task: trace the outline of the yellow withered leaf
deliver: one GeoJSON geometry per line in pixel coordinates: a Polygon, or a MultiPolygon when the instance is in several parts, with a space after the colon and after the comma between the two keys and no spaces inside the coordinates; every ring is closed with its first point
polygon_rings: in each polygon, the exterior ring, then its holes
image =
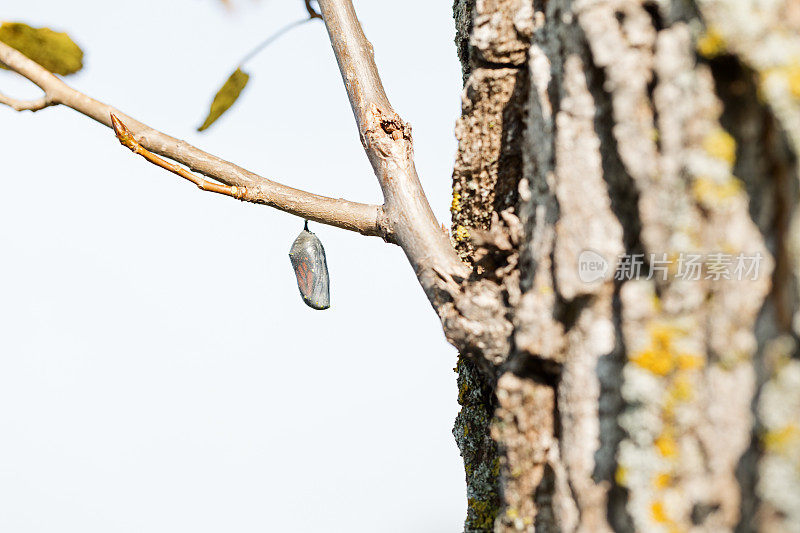
{"type": "Polygon", "coordinates": [[[83,51],[66,33],[54,31],[48,28],[35,28],[23,23],[4,22],[0,27],[0,41],[16,49],[46,69],[56,74],[65,75],[73,74],[82,68],[83,51]]]}
{"type": "Polygon", "coordinates": [[[235,103],[249,80],[249,75],[238,68],[226,81],[216,94],[213,100],[208,114],[204,122],[197,130],[202,131],[206,129],[210,126],[235,103]]]}

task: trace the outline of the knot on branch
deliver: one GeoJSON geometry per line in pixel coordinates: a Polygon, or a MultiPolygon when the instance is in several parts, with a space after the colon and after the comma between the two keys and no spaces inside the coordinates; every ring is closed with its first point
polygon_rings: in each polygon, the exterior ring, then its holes
{"type": "Polygon", "coordinates": [[[411,126],[400,119],[396,114],[395,116],[388,118],[382,118],[380,123],[381,129],[395,141],[399,141],[403,139],[410,142],[412,141],[411,126]]]}
{"type": "Polygon", "coordinates": [[[409,158],[412,142],[412,130],[410,124],[406,123],[394,112],[387,112],[373,104],[365,114],[363,127],[362,144],[367,152],[375,151],[385,158],[396,157],[409,158]]]}
{"type": "Polygon", "coordinates": [[[397,237],[392,226],[391,218],[387,213],[385,206],[378,206],[378,213],[376,219],[376,229],[379,235],[386,243],[397,244],[397,237]]]}

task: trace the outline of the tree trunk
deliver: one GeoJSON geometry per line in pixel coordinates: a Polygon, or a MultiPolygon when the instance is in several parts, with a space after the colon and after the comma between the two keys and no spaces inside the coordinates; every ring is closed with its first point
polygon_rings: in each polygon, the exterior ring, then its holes
{"type": "Polygon", "coordinates": [[[800,151],[800,2],[793,0],[455,0],[456,45],[464,70],[463,114],[456,127],[459,147],[453,178],[453,236],[459,253],[475,266],[473,283],[500,293],[503,304],[496,330],[508,332],[504,351],[463,353],[458,362],[460,412],[453,430],[464,460],[469,498],[465,531],[800,532],[800,359],[798,355],[800,246],[797,155],[800,151]]]}

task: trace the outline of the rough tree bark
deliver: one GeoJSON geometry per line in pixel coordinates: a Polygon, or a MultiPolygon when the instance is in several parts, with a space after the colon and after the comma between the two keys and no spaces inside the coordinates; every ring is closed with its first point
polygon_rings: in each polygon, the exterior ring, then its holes
{"type": "Polygon", "coordinates": [[[456,127],[459,147],[453,178],[453,236],[459,253],[476,267],[467,291],[496,303],[493,331],[508,339],[491,350],[463,349],[457,368],[461,410],[453,430],[464,460],[468,490],[467,531],[665,531],[800,531],[800,380],[798,295],[800,259],[797,155],[800,151],[800,2],[793,0],[455,0],[456,44],[464,72],[463,113],[456,127]],[[704,254],[703,278],[715,268],[710,253],[762,255],[757,279],[681,281],[673,269],[681,253],[704,254]],[[621,254],[645,254],[641,278],[582,283],[577,264],[583,250],[593,250],[614,269],[621,254]],[[672,263],[664,280],[651,253],[672,263]]]}

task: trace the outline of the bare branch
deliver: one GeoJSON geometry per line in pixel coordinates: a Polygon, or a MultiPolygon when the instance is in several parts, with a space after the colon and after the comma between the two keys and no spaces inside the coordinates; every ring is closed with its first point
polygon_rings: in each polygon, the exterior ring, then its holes
{"type": "MultiPolygon", "coordinates": [[[[246,188],[248,201],[269,206],[303,218],[372,236],[378,236],[391,240],[391,229],[384,224],[384,218],[381,206],[351,202],[346,200],[329,198],[293,188],[267,179],[173,137],[151,128],[116,109],[75,90],[51,73],[13,48],[0,41],[0,62],[30,80],[45,92],[45,102],[49,105],[60,104],[73,109],[108,127],[112,127],[112,114],[125,123],[135,141],[150,152],[166,157],[225,185],[246,188]]],[[[16,101],[6,99],[0,103],[10,104],[16,101]]]]}
{"type": "Polygon", "coordinates": [[[411,128],[394,111],[385,93],[374,59],[372,46],[366,38],[354,10],[351,0],[318,0],[319,5],[342,76],[359,130],[364,148],[382,188],[385,200],[384,209],[397,241],[404,250],[434,306],[438,307],[440,294],[445,293],[452,296],[455,280],[466,277],[469,270],[459,259],[452,247],[448,237],[436,220],[421,186],[414,164],[411,128]]]}
{"type": "Polygon", "coordinates": [[[22,111],[30,111],[34,112],[56,104],[46,96],[45,96],[32,100],[22,100],[10,97],[0,93],[0,104],[6,105],[19,112],[22,111]]]}

